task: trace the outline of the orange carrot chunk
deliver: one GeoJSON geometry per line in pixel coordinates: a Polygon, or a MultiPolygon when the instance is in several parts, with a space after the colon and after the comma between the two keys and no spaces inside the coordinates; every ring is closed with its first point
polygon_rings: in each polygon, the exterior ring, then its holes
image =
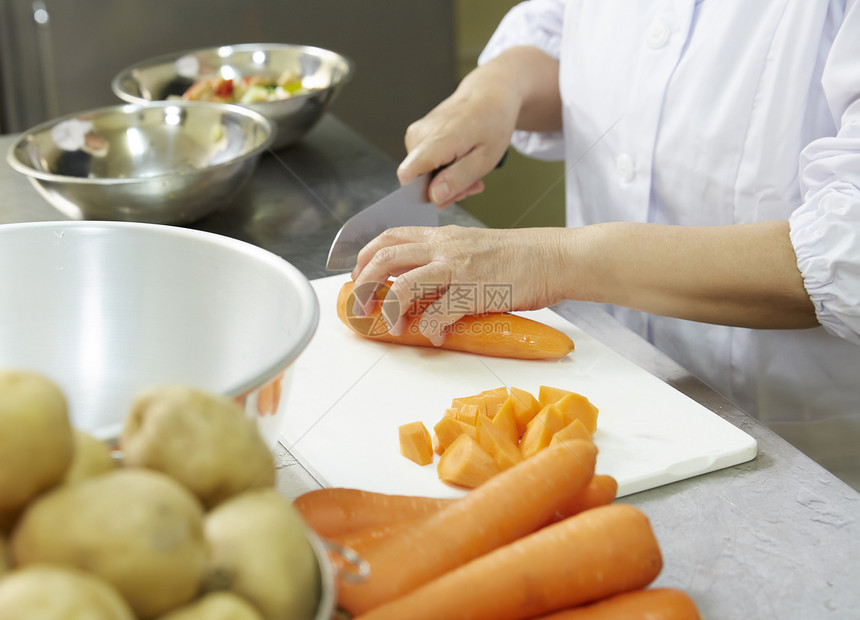
{"type": "Polygon", "coordinates": [[[445,416],[434,426],[434,432],[436,439],[436,452],[440,455],[444,453],[451,444],[462,434],[466,434],[476,439],[477,435],[476,427],[465,423],[460,420],[445,416]]]}
{"type": "MultiPolygon", "coordinates": [[[[499,620],[524,620],[559,610],[600,600],[620,593],[644,588],[654,580],[662,568],[661,552],[647,517],[638,508],[625,504],[613,504],[589,510],[544,528],[450,570],[406,594],[373,608],[355,620],[462,620],[480,618],[499,620]]],[[[524,462],[523,466],[555,449],[551,448],[524,462]]]]}
{"type": "Polygon", "coordinates": [[[400,449],[402,456],[422,466],[432,463],[433,459],[433,450],[431,436],[424,424],[420,420],[402,425],[398,429],[399,435],[400,449]]]}
{"type": "Polygon", "coordinates": [[[520,443],[520,450],[524,458],[528,458],[549,445],[554,434],[565,426],[565,420],[562,413],[557,406],[551,404],[544,407],[539,414],[528,423],[520,443]]]}
{"type": "Polygon", "coordinates": [[[570,392],[554,403],[560,410],[568,423],[576,419],[581,420],[590,433],[594,434],[597,424],[598,410],[586,397],[576,393],[570,392]]]}
{"type": "Polygon", "coordinates": [[[478,395],[483,398],[485,405],[485,415],[492,418],[502,406],[509,396],[508,389],[503,386],[498,388],[483,391],[478,395]]]}
{"type": "Polygon", "coordinates": [[[499,472],[498,467],[491,456],[470,435],[463,433],[442,453],[437,469],[438,476],[443,482],[467,488],[475,488],[482,484],[499,472]]]}
{"type": "Polygon", "coordinates": [[[588,605],[541,616],[538,620],[701,620],[701,616],[692,598],[681,590],[669,588],[651,588],[622,593],[588,605]]]}
{"type": "Polygon", "coordinates": [[[492,418],[493,423],[509,437],[514,444],[518,444],[519,440],[519,434],[517,426],[517,421],[513,405],[509,397],[492,418]]]}
{"type": "Polygon", "coordinates": [[[452,501],[448,499],[385,494],[349,488],[334,487],[309,491],[296,498],[293,504],[300,513],[309,527],[322,537],[330,538],[367,528],[411,519],[432,513],[452,501]]]}
{"type": "Polygon", "coordinates": [[[540,411],[542,407],[537,399],[529,392],[515,387],[511,387],[510,392],[510,396],[516,417],[519,434],[523,434],[527,425],[540,411]]]}
{"type": "MultiPolygon", "coordinates": [[[[461,498],[422,520],[419,526],[408,528],[385,539],[368,550],[364,558],[370,566],[370,576],[358,585],[343,578],[338,579],[339,602],[344,609],[355,616],[402,596],[458,566],[518,539],[548,523],[566,498],[581,491],[592,477],[597,450],[591,442],[575,441],[549,448],[496,475],[461,498]]],[[[493,582],[502,576],[494,571],[483,575],[486,581],[493,582]]],[[[461,593],[460,600],[474,598],[466,586],[461,593]]],[[[431,612],[427,617],[436,619],[456,616],[431,612]]],[[[578,557],[582,554],[574,548],[566,548],[563,553],[578,557]]],[[[399,620],[414,617],[408,612],[395,617],[399,620]]],[[[517,563],[530,556],[518,556],[517,563]]],[[[475,617],[496,618],[493,614],[475,617]]],[[[606,533],[606,537],[614,539],[616,535],[606,533]]],[[[538,564],[544,559],[537,555],[538,564]]]]}
{"type": "Polygon", "coordinates": [[[591,440],[592,434],[586,427],[584,423],[579,419],[575,419],[560,430],[555,432],[550,442],[552,444],[576,439],[591,440]]]}
{"type": "Polygon", "coordinates": [[[522,461],[523,459],[517,444],[502,430],[497,427],[492,421],[485,417],[480,417],[477,423],[477,440],[479,444],[492,458],[499,471],[507,469],[522,461]]]}

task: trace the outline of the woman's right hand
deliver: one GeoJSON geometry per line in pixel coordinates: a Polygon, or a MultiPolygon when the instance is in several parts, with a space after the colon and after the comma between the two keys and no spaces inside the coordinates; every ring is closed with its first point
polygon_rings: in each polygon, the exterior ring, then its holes
{"type": "Polygon", "coordinates": [[[398,168],[398,178],[403,185],[422,174],[440,170],[433,178],[428,189],[429,199],[441,208],[483,190],[482,178],[497,166],[507,149],[515,128],[547,132],[561,127],[561,106],[558,88],[558,62],[536,48],[514,47],[472,71],[461,82],[455,92],[425,116],[409,126],[404,137],[407,155],[398,168]]]}

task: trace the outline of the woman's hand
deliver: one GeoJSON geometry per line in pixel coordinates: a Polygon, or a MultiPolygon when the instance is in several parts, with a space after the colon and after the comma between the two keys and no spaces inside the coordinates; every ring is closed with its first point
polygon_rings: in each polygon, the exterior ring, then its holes
{"type": "Polygon", "coordinates": [[[396,278],[382,305],[382,313],[392,333],[397,334],[405,328],[407,308],[429,296],[442,295],[424,310],[419,326],[422,333],[436,345],[443,343],[447,327],[467,314],[536,309],[551,305],[563,299],[562,286],[570,280],[563,267],[565,260],[564,239],[570,236],[570,231],[548,228],[499,230],[449,226],[440,228],[405,227],[389,229],[360,251],[353,276],[357,298],[368,312],[375,288],[392,277],[396,278]]]}
{"type": "Polygon", "coordinates": [[[454,93],[421,119],[411,124],[406,130],[405,143],[408,154],[398,168],[398,179],[404,185],[418,176],[444,168],[433,178],[428,190],[429,199],[443,209],[472,194],[483,191],[483,176],[495,168],[507,149],[515,129],[555,130],[561,127],[561,105],[558,90],[558,62],[535,48],[514,47],[473,71],[464,78],[454,93]]]}

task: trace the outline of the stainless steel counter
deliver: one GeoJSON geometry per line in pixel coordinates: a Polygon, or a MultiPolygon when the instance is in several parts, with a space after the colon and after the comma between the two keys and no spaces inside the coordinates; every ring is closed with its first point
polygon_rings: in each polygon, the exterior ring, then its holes
{"type": "MultiPolygon", "coordinates": [[[[620,499],[647,512],[664,552],[664,570],[654,585],[678,587],[690,593],[707,619],[860,619],[860,495],[708,387],[594,305],[565,302],[555,310],[609,346],[758,439],[759,455],[751,462],[620,499]]],[[[234,206],[195,224],[196,228],[235,237],[266,248],[292,262],[311,279],[328,275],[324,268],[328,247],[342,221],[396,187],[395,163],[330,115],[297,146],[264,157],[256,174],[234,206]]],[[[0,223],[64,219],[37,194],[27,181],[9,168],[5,161],[0,165],[0,223]]],[[[290,498],[320,485],[283,449],[278,450],[280,490],[290,498]]],[[[442,214],[444,223],[479,225],[468,214],[454,207],[442,214]]],[[[4,157],[13,137],[0,137],[0,150],[4,157]]]]}

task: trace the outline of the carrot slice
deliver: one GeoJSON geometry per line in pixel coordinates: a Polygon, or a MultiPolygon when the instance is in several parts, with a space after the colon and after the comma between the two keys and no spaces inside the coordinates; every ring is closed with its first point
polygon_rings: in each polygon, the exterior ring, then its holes
{"type": "Polygon", "coordinates": [[[557,443],[575,439],[592,440],[592,434],[586,427],[584,423],[579,419],[575,419],[560,430],[555,432],[550,442],[550,445],[557,443]]]}
{"type": "Polygon", "coordinates": [[[544,385],[540,385],[538,392],[538,400],[542,406],[556,403],[564,397],[575,392],[564,389],[544,385]]]}
{"type": "Polygon", "coordinates": [[[701,616],[692,598],[681,590],[670,588],[653,588],[621,593],[589,605],[541,616],[538,620],[701,620],[701,616]]]}
{"type": "MultiPolygon", "coordinates": [[[[545,324],[515,314],[505,313],[490,313],[482,315],[467,315],[452,325],[441,348],[488,356],[524,359],[546,359],[563,357],[574,350],[574,343],[566,334],[545,324]]],[[[340,290],[337,302],[337,314],[341,321],[354,332],[364,337],[391,343],[431,347],[435,346],[418,330],[419,315],[412,315],[402,335],[394,336],[380,326],[384,324],[381,315],[381,303],[376,303],[376,308],[365,317],[356,317],[354,313],[355,299],[353,281],[347,281],[340,290]]],[[[382,302],[389,286],[382,286],[377,292],[377,299],[382,302]]]]}
{"type": "Polygon", "coordinates": [[[306,522],[319,536],[330,538],[370,527],[411,519],[435,512],[442,506],[447,505],[452,500],[415,496],[393,495],[340,487],[333,487],[309,491],[296,498],[293,503],[306,522]]]}
{"type": "Polygon", "coordinates": [[[539,402],[530,392],[515,387],[511,387],[510,392],[510,396],[517,421],[518,431],[521,436],[523,434],[527,425],[540,411],[542,407],[539,402]]]}
{"type": "Polygon", "coordinates": [[[474,488],[484,483],[498,473],[499,469],[492,457],[478,443],[474,438],[464,433],[458,437],[442,454],[437,468],[438,476],[444,482],[467,488],[474,488]]]}
{"type": "MultiPolygon", "coordinates": [[[[342,578],[338,579],[339,602],[352,615],[362,613],[405,594],[467,562],[520,538],[547,523],[568,497],[581,491],[592,477],[597,450],[591,442],[575,441],[549,448],[511,468],[501,472],[459,499],[421,521],[420,526],[405,529],[373,546],[364,556],[370,567],[370,575],[362,584],[351,583],[342,578]]],[[[487,581],[494,582],[501,576],[494,572],[483,574],[487,581]]],[[[457,617],[453,615],[431,613],[428,617],[436,619],[457,617]]],[[[413,618],[410,612],[395,617],[399,619],[413,618]]],[[[580,556],[566,548],[564,554],[580,556]]],[[[488,614],[480,617],[496,618],[493,614],[488,614]]],[[[604,534],[613,540],[616,534],[604,534]]],[[[519,556],[518,563],[529,555],[519,556]]],[[[469,592],[464,598],[473,598],[469,592]]]]}
{"type": "Polygon", "coordinates": [[[509,396],[508,390],[505,386],[497,388],[483,391],[478,395],[483,398],[485,405],[485,415],[491,418],[494,417],[497,412],[509,396]]]}
{"type": "Polygon", "coordinates": [[[516,445],[519,441],[519,433],[517,427],[517,422],[513,405],[509,397],[492,419],[493,423],[509,437],[511,441],[516,445]]]}
{"type": "Polygon", "coordinates": [[[460,420],[445,416],[434,426],[434,432],[437,444],[436,449],[437,454],[443,454],[452,443],[462,434],[466,434],[476,439],[477,435],[476,426],[465,423],[460,420]]]}
{"type": "Polygon", "coordinates": [[[598,410],[586,397],[576,393],[570,392],[554,403],[561,411],[568,423],[576,419],[580,419],[592,435],[595,432],[597,424],[598,410]]]}
{"type": "Polygon", "coordinates": [[[564,428],[565,420],[562,413],[557,406],[551,404],[544,407],[538,415],[529,422],[520,442],[520,450],[524,458],[528,458],[549,445],[554,434],[564,428]]]}
{"type": "MultiPolygon", "coordinates": [[[[542,529],[443,573],[435,579],[356,618],[356,620],[424,620],[482,618],[497,620],[520,620],[595,601],[620,593],[644,588],[656,578],[662,567],[661,552],[647,517],[638,509],[628,504],[612,504],[589,510],[542,529]]],[[[524,462],[524,466],[555,449],[551,448],[524,462]]]]}
{"type": "Polygon", "coordinates": [[[401,455],[422,466],[432,463],[433,459],[433,450],[431,436],[424,424],[420,421],[416,421],[399,426],[398,430],[401,455]]]}
{"type": "Polygon", "coordinates": [[[451,408],[458,410],[467,405],[475,405],[478,409],[478,413],[482,415],[486,415],[486,404],[483,398],[478,395],[472,395],[472,396],[452,398],[451,408]]]}
{"type": "Polygon", "coordinates": [[[479,417],[477,427],[477,440],[480,446],[490,455],[499,471],[507,469],[521,462],[523,458],[518,446],[505,432],[497,427],[492,421],[485,417],[479,417]]]}
{"type": "Polygon", "coordinates": [[[476,426],[478,416],[485,417],[479,413],[479,409],[478,405],[472,404],[465,404],[460,407],[456,414],[456,419],[468,424],[476,426]]]}

